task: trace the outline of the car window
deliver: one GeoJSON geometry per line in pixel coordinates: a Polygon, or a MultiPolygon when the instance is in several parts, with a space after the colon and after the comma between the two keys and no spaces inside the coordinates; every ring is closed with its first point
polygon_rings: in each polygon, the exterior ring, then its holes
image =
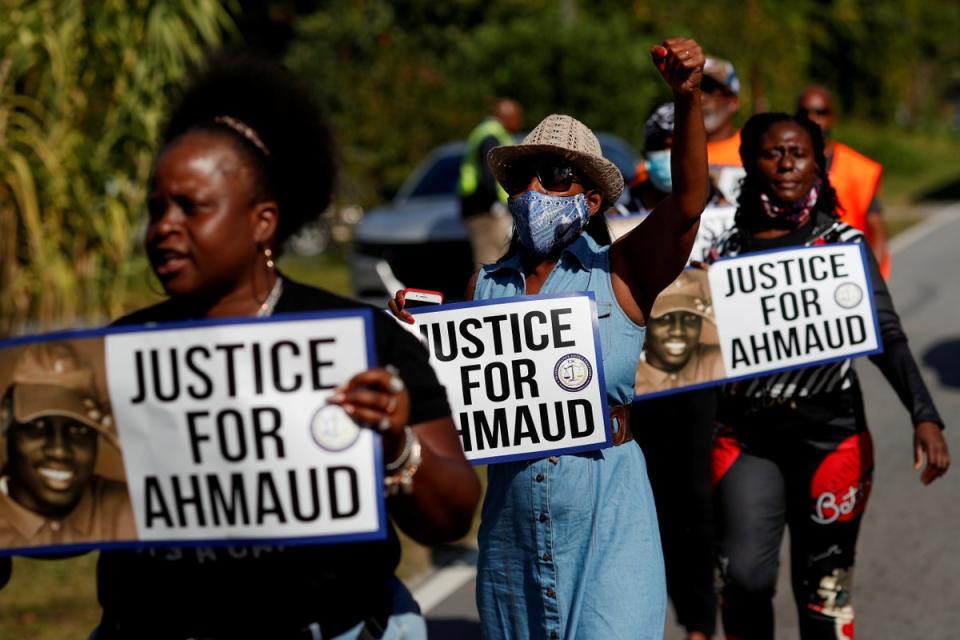
{"type": "Polygon", "coordinates": [[[462,153],[449,153],[430,157],[427,165],[418,172],[419,178],[411,185],[406,185],[400,195],[403,198],[408,198],[444,195],[455,195],[457,190],[462,153]]]}

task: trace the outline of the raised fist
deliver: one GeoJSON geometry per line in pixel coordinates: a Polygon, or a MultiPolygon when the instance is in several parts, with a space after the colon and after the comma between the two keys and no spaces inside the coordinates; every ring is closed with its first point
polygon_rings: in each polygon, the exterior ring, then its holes
{"type": "Polygon", "coordinates": [[[675,92],[682,93],[692,93],[699,90],[705,58],[700,45],[693,39],[681,37],[666,39],[662,44],[651,46],[651,53],[654,62],[664,79],[675,92]]]}

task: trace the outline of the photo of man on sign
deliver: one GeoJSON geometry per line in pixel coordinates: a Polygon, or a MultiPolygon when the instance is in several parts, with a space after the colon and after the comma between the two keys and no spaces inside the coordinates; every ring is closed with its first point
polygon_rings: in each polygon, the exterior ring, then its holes
{"type": "Polygon", "coordinates": [[[117,475],[122,470],[115,428],[111,414],[97,390],[95,372],[69,343],[38,343],[25,346],[14,360],[8,383],[0,401],[0,549],[71,544],[102,540],[135,540],[135,528],[126,483],[120,478],[111,479],[107,474],[117,475]]]}
{"type": "Polygon", "coordinates": [[[637,366],[635,385],[636,395],[652,394],[668,390],[723,379],[725,374],[706,271],[689,268],[661,293],[655,301],[647,328],[645,345],[637,366]]]}

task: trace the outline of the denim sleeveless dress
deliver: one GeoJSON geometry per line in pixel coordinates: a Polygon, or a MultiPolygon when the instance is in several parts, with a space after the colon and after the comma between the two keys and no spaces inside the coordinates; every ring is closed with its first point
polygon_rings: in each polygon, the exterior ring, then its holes
{"type": "MultiPolygon", "coordinates": [[[[490,465],[479,535],[477,603],[484,638],[538,639],[662,639],[666,608],[665,576],[654,502],[642,453],[634,441],[623,445],[589,453],[560,456],[531,462],[514,462],[490,465]]],[[[586,233],[565,249],[541,290],[543,294],[592,290],[597,302],[607,397],[611,406],[632,402],[634,375],[646,331],[628,318],[615,299],[610,278],[609,246],[601,247],[586,233]]],[[[474,295],[474,300],[516,296],[526,293],[519,255],[481,269],[474,295]]]]}

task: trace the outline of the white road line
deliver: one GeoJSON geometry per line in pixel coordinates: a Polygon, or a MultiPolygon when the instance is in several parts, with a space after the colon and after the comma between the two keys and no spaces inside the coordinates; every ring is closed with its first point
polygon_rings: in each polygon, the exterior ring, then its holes
{"type": "Polygon", "coordinates": [[[939,211],[920,223],[911,227],[891,240],[890,245],[891,252],[895,254],[903,251],[910,246],[960,217],[960,203],[956,203],[939,211]]]}
{"type": "Polygon", "coordinates": [[[468,564],[456,564],[440,569],[435,573],[422,585],[413,592],[414,598],[418,603],[424,615],[428,613],[452,594],[475,577],[476,573],[476,567],[468,564]]]}

